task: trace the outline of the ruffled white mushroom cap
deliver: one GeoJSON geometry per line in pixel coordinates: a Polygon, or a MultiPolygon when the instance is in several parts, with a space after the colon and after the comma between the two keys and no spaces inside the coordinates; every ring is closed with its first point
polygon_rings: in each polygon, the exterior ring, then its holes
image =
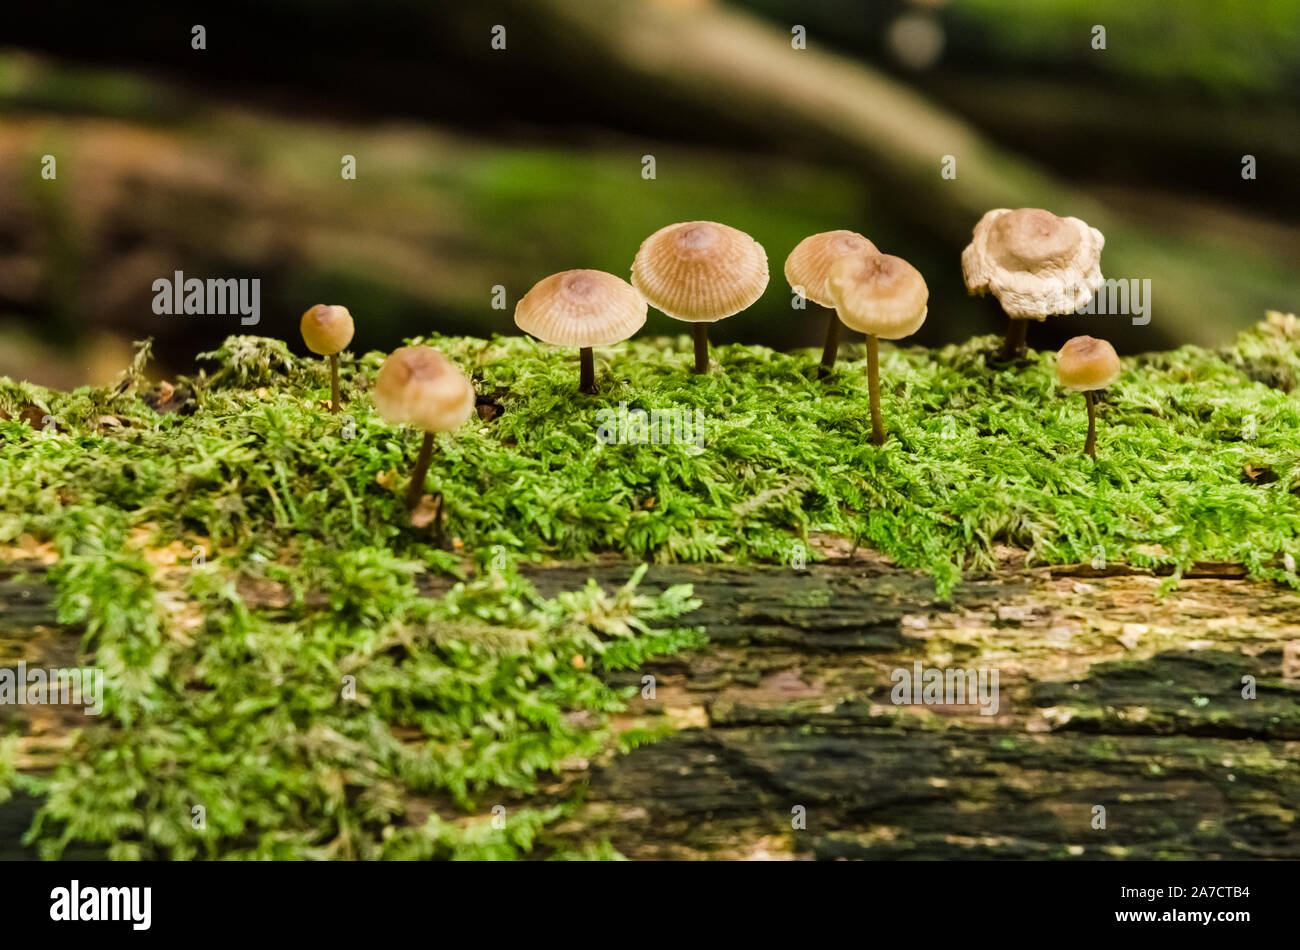
{"type": "Polygon", "coordinates": [[[1050,315],[1071,313],[1086,305],[1103,281],[1099,259],[1105,240],[1101,232],[1075,217],[1060,217],[1039,208],[997,209],[987,212],[975,227],[972,241],[962,252],[962,267],[967,288],[973,295],[994,294],[1009,317],[1043,320],[1050,315]]]}

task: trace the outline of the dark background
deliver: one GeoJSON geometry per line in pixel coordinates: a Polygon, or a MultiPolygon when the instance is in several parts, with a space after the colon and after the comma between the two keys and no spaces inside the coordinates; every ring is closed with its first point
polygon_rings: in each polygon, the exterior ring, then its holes
{"type": "MultiPolygon", "coordinates": [[[[297,317],[312,302],[345,303],[357,319],[356,349],[386,348],[423,331],[513,333],[512,305],[533,282],[554,271],[591,266],[625,276],[641,239],[671,221],[713,218],[747,230],[767,248],[773,280],[754,308],[715,327],[716,340],[812,347],[821,336],[820,314],[792,310],[781,265],[803,235],[845,226],[915,263],[931,285],[931,312],[917,342],[942,343],[1002,328],[997,302],[966,297],[958,257],[982,211],[995,207],[1039,206],[1083,218],[1106,233],[1105,276],[1152,280],[1152,323],[1138,328],[1122,317],[1063,317],[1031,329],[1031,344],[1054,347],[1080,331],[1111,338],[1123,352],[1223,341],[1270,309],[1293,310],[1299,294],[1300,6],[1294,0],[1145,2],[1126,0],[972,0],[854,3],[843,0],[510,0],[452,3],[284,1],[183,5],[46,3],[7,13],[0,29],[0,372],[61,386],[109,379],[125,365],[132,339],[152,334],[165,371],[190,369],[193,354],[242,329],[237,317],[155,316],[151,282],[181,269],[188,277],[261,278],[262,323],[250,331],[298,340],[297,317]],[[357,180],[340,178],[342,155],[356,156],[357,180]],[[58,179],[40,178],[44,154],[56,156],[58,179]],[[1244,154],[1256,156],[1258,179],[1242,180],[1244,154]],[[191,48],[192,25],[206,26],[206,50],[191,48]],[[790,48],[793,25],[806,28],[807,50],[790,48]],[[506,287],[508,309],[491,309],[493,286],[506,287]],[[955,156],[957,180],[940,177],[943,155],[955,156]],[[492,28],[506,27],[506,50],[491,49],[492,28]],[[642,156],[655,156],[657,178],[642,179],[642,156]],[[1106,27],[1106,50],[1091,47],[1095,25],[1106,27]]],[[[653,312],[646,333],[680,333],[681,326],[653,312]]]]}

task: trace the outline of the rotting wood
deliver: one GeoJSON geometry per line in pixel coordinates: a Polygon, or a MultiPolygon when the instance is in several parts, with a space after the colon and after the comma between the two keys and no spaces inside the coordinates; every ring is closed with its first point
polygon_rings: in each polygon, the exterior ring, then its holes
{"type": "MultiPolygon", "coordinates": [[[[606,838],[632,858],[1160,858],[1300,858],[1300,681],[1292,669],[1300,636],[1300,592],[1235,576],[1230,565],[1203,565],[1162,597],[1160,578],[1115,565],[1103,572],[1077,565],[1035,569],[1010,568],[961,584],[950,602],[937,601],[929,578],[867,557],[800,570],[776,567],[659,565],[651,567],[642,584],[648,592],[690,582],[704,604],[683,622],[707,627],[709,646],[611,679],[632,686],[655,677],[654,699],[635,698],[615,728],[672,723],[676,731],[655,743],[554,778],[535,799],[552,799],[586,783],[585,803],[563,829],[581,841],[606,838]],[[978,704],[909,706],[892,703],[893,671],[922,667],[998,670],[997,714],[982,716],[978,704]],[[1243,699],[1243,677],[1253,677],[1257,698],[1243,699]],[[1105,807],[1106,828],[1093,828],[1095,806],[1105,807]],[[806,828],[791,827],[798,808],[805,810],[806,828]]],[[[0,569],[0,662],[72,662],[79,634],[55,624],[49,588],[34,574],[22,580],[0,569]]],[[[590,577],[611,588],[624,582],[635,566],[621,560],[527,568],[525,572],[544,596],[579,587],[590,577]]],[[[75,717],[26,708],[24,752],[33,770],[54,764],[75,717]]],[[[0,857],[18,856],[16,838],[32,804],[17,798],[0,808],[0,857]]],[[[451,582],[429,577],[426,587],[434,597],[451,582]]],[[[274,604],[273,590],[253,595],[274,604]]]]}

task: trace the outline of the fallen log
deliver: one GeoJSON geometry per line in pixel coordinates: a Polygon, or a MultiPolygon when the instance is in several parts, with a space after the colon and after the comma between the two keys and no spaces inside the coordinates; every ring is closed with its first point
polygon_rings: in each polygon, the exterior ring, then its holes
{"type": "MultiPolygon", "coordinates": [[[[690,582],[703,605],[686,620],[708,629],[708,647],[609,678],[643,688],[615,728],[669,725],[673,731],[658,741],[557,775],[535,798],[563,798],[581,787],[584,802],[560,830],[583,842],[607,840],[631,858],[1300,858],[1300,593],[1209,568],[1162,595],[1162,579],[1129,569],[1009,568],[965,582],[947,602],[935,599],[931,579],[875,559],[856,558],[807,568],[655,565],[642,583],[650,591],[690,582]],[[914,675],[920,670],[997,672],[995,702],[894,702],[903,674],[914,675]]],[[[0,662],[57,665],[75,655],[78,632],[55,623],[49,589],[36,572],[23,579],[12,566],[0,571],[0,662]]],[[[0,727],[23,730],[21,769],[39,773],[56,763],[77,716],[51,707],[0,707],[0,727]]],[[[526,571],[543,596],[582,585],[589,576],[610,587],[623,583],[635,566],[622,560],[534,567],[526,571]]],[[[17,796],[0,807],[0,860],[33,855],[17,843],[35,803],[17,796]]],[[[450,582],[428,577],[426,587],[436,597],[450,582]]]]}

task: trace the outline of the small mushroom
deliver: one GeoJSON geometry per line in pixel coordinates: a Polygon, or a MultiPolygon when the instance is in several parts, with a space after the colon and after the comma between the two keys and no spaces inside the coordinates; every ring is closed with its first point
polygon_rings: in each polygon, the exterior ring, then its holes
{"type": "Polygon", "coordinates": [[[1086,305],[1103,280],[1099,264],[1105,236],[1076,217],[1061,217],[1039,208],[998,209],[987,212],[975,227],[972,241],[962,252],[962,269],[968,291],[973,295],[995,294],[1008,318],[1005,343],[1001,355],[1003,359],[1017,359],[1025,356],[1028,319],[1043,321],[1047,316],[1071,313],[1086,305]]]}
{"type": "Polygon", "coordinates": [[[1057,355],[1056,372],[1059,384],[1069,390],[1083,392],[1088,410],[1088,429],[1084,452],[1095,460],[1096,422],[1096,410],[1094,392],[1104,389],[1113,383],[1119,376],[1121,369],[1120,361],[1112,345],[1107,341],[1084,335],[1072,338],[1066,342],[1057,355]]]}
{"type": "Polygon", "coordinates": [[[694,221],[670,225],[657,231],[643,242],[633,262],[631,282],[650,304],[672,318],[693,323],[695,351],[694,374],[703,374],[709,370],[707,324],[733,315],[752,305],[762,294],[768,283],[767,257],[763,247],[742,231],[716,222],[694,221]]]}
{"type": "Polygon", "coordinates": [[[878,359],[878,339],[896,340],[911,335],[923,324],[928,310],[928,288],[922,275],[908,262],[892,255],[860,254],[842,258],[831,266],[826,287],[840,320],[849,327],[865,333],[867,342],[869,394],[874,444],[883,445],[885,437],[880,407],[878,359]]]}
{"type": "Polygon", "coordinates": [[[340,397],[338,363],[338,354],[352,341],[354,333],[354,320],[345,306],[316,304],[303,313],[300,323],[301,334],[308,349],[317,354],[329,357],[331,377],[331,412],[338,413],[340,406],[340,397]]]}
{"type": "Polygon", "coordinates": [[[406,498],[407,507],[413,510],[420,500],[432,456],[434,434],[458,429],[474,412],[475,392],[468,378],[438,350],[427,346],[406,346],[398,349],[388,356],[375,377],[372,398],[376,410],[388,421],[395,424],[410,424],[425,432],[406,498]]]}
{"type": "Polygon", "coordinates": [[[549,344],[580,348],[580,392],[595,393],[593,347],[614,344],[628,339],[646,322],[647,304],[639,292],[624,280],[603,271],[580,269],[553,274],[534,285],[517,304],[514,321],[521,330],[549,344]]]}
{"type": "Polygon", "coordinates": [[[845,230],[836,230],[812,235],[802,240],[792,251],[785,262],[784,273],[787,280],[804,298],[829,310],[826,334],[819,377],[824,377],[833,367],[837,357],[840,320],[833,310],[833,305],[826,291],[826,282],[831,266],[840,258],[854,254],[877,254],[879,250],[872,242],[856,232],[845,230]]]}

